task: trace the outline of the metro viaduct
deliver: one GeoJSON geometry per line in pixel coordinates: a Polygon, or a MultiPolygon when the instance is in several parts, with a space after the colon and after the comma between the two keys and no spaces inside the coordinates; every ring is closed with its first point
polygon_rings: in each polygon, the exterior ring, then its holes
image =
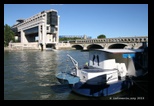
{"type": "Polygon", "coordinates": [[[148,36],[141,36],[137,37],[126,37],[114,38],[98,39],[91,39],[81,40],[77,40],[73,42],[74,41],[69,42],[71,43],[71,47],[77,49],[83,50],[98,49],[118,49],[122,48],[137,49],[142,48],[144,46],[148,44],[148,36]]]}

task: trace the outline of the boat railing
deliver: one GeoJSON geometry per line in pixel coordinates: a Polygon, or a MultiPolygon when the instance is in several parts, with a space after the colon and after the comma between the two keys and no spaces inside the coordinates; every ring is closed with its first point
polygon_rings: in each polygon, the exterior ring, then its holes
{"type": "Polygon", "coordinates": [[[77,71],[78,69],[78,62],[72,57],[68,54],[67,55],[71,60],[76,69],[77,71]]]}
{"type": "Polygon", "coordinates": [[[82,71],[89,72],[104,72],[118,70],[116,69],[103,69],[98,68],[94,69],[82,69],[82,71]]]}

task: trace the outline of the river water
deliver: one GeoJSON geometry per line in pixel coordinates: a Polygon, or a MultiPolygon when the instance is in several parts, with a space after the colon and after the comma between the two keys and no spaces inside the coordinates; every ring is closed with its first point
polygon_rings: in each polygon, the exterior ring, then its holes
{"type": "MultiPolygon", "coordinates": [[[[79,67],[82,67],[88,60],[88,56],[89,56],[88,52],[82,52],[79,50],[66,50],[48,51],[28,50],[24,50],[20,51],[4,51],[4,100],[111,100],[118,97],[118,99],[131,99],[129,98],[131,97],[127,98],[129,92],[125,92],[119,93],[109,97],[93,98],[91,98],[83,96],[73,93],[69,87],[69,86],[65,85],[61,85],[58,81],[55,76],[56,73],[60,71],[70,71],[73,66],[73,65],[70,60],[66,55],[69,54],[75,59],[79,62],[79,67]]],[[[132,98],[134,97],[136,100],[136,96],[133,95],[132,98]]]]}

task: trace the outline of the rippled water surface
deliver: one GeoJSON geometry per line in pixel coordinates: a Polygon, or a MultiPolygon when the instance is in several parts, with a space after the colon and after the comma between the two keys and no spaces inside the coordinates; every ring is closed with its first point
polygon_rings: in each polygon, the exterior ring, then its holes
{"type": "MultiPolygon", "coordinates": [[[[66,55],[69,54],[79,62],[79,67],[82,67],[88,60],[88,56],[89,56],[88,52],[82,52],[79,50],[66,50],[48,51],[28,50],[25,50],[21,51],[4,51],[4,100],[93,100],[102,99],[100,100],[111,99],[111,97],[92,98],[86,97],[72,93],[70,88],[66,85],[61,85],[55,77],[55,74],[60,71],[70,71],[73,66],[73,65],[69,59],[66,55]]],[[[123,94],[122,92],[115,97],[120,96],[124,95],[123,94]]]]}

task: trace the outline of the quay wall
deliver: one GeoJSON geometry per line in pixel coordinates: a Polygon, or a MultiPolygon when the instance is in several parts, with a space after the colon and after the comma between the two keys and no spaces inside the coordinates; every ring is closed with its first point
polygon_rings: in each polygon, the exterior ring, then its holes
{"type": "Polygon", "coordinates": [[[9,43],[9,47],[8,45],[9,50],[21,50],[25,49],[30,50],[34,49],[35,50],[39,50],[40,49],[39,46],[38,42],[34,42],[30,43],[9,43]]]}
{"type": "Polygon", "coordinates": [[[71,44],[69,43],[58,43],[57,45],[57,49],[72,49],[71,44]]]}
{"type": "MultiPolygon", "coordinates": [[[[7,48],[6,46],[4,50],[41,50],[41,49],[38,42],[34,42],[30,43],[9,43],[9,45],[7,48]]],[[[56,45],[56,49],[72,49],[72,48],[70,43],[57,43],[56,45]]]]}

